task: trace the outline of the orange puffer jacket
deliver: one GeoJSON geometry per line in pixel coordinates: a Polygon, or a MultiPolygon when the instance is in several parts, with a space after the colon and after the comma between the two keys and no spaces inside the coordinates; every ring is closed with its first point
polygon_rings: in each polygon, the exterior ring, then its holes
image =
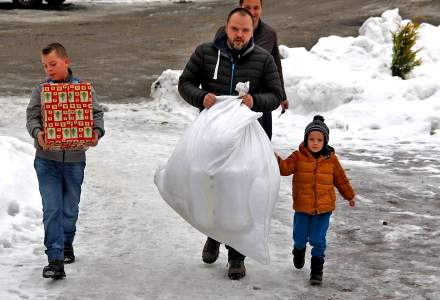
{"type": "Polygon", "coordinates": [[[336,198],[334,186],[338,189],[342,196],[347,200],[353,200],[355,195],[350,183],[343,170],[333,149],[327,157],[321,156],[316,160],[302,142],[298,150],[294,151],[287,159],[283,160],[278,157],[278,161],[281,175],[288,176],[293,174],[292,183],[293,207],[295,211],[314,215],[333,211],[336,206],[336,198]]]}

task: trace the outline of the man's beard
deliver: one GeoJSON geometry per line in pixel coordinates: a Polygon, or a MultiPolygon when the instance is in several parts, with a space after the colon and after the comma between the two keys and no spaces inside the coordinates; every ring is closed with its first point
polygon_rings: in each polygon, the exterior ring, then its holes
{"type": "Polygon", "coordinates": [[[234,50],[238,51],[241,50],[247,46],[247,43],[244,43],[242,40],[239,45],[238,45],[228,38],[228,43],[230,47],[234,50]]]}

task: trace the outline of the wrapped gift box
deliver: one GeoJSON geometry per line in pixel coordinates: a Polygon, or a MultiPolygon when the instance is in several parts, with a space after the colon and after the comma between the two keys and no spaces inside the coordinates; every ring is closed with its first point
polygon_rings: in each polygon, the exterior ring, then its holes
{"type": "Polygon", "coordinates": [[[45,140],[50,150],[79,150],[86,149],[88,144],[94,141],[93,118],[92,86],[88,83],[65,83],[49,84],[43,84],[42,95],[41,93],[43,124],[45,140]]]}

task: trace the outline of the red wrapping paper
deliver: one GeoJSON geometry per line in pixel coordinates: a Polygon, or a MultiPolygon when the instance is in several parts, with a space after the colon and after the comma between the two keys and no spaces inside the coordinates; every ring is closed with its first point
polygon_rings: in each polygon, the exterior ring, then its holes
{"type": "Polygon", "coordinates": [[[88,83],[62,83],[52,84],[48,83],[43,85],[41,96],[41,102],[43,121],[43,125],[45,141],[50,150],[85,150],[89,144],[93,142],[95,138],[93,116],[92,86],[88,83]]]}

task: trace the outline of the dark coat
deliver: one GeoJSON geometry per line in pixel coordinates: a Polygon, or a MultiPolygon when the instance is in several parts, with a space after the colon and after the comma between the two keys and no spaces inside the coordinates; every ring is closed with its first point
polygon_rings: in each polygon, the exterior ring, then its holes
{"type": "MultiPolygon", "coordinates": [[[[268,51],[272,56],[277,66],[278,71],[283,89],[283,100],[287,98],[284,87],[283,74],[282,70],[281,57],[278,47],[277,36],[275,30],[260,19],[258,25],[253,34],[254,42],[268,51]]],[[[263,114],[262,118],[260,120],[261,124],[270,140],[272,136],[272,114],[269,112],[263,114]]]]}
{"type": "Polygon", "coordinates": [[[287,98],[284,89],[283,73],[282,72],[281,56],[279,52],[277,39],[277,35],[274,29],[262,21],[260,20],[258,25],[253,34],[253,38],[255,43],[269,52],[273,57],[278,70],[283,89],[283,100],[287,98]]]}
{"type": "Polygon", "coordinates": [[[179,79],[178,89],[181,96],[190,104],[203,110],[203,102],[204,96],[208,93],[212,93],[218,95],[238,95],[234,88],[238,82],[243,82],[250,81],[249,95],[250,93],[255,101],[252,110],[262,112],[268,112],[277,108],[283,99],[283,91],[277,68],[273,58],[266,50],[254,44],[252,38],[243,54],[234,62],[228,50],[226,33],[224,31],[220,34],[218,34],[213,42],[202,44],[196,48],[179,79]]]}

